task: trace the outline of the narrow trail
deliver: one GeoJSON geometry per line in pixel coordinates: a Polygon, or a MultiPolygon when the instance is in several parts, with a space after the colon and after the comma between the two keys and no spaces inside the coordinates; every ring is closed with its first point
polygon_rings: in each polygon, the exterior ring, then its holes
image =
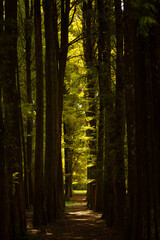
{"type": "Polygon", "coordinates": [[[112,234],[110,230],[106,226],[105,222],[101,219],[101,214],[96,213],[93,211],[87,209],[86,202],[86,196],[76,195],[71,198],[72,202],[66,206],[65,217],[56,222],[54,225],[50,225],[46,227],[42,230],[31,229],[30,232],[32,235],[39,237],[39,239],[50,240],[69,240],[67,239],[74,240],[78,239],[83,240],[113,240],[113,236],[111,239],[112,234]]]}

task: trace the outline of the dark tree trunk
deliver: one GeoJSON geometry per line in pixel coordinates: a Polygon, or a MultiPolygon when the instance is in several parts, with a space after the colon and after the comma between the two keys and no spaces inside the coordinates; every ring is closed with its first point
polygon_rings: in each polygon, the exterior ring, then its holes
{"type": "Polygon", "coordinates": [[[27,117],[27,156],[25,170],[25,190],[26,206],[27,208],[31,207],[32,204],[33,206],[33,190],[32,171],[32,135],[33,123],[32,110],[31,112],[32,106],[31,107],[32,101],[32,93],[31,74],[31,42],[32,28],[31,24],[32,24],[33,7],[32,5],[30,9],[29,0],[25,0],[25,30],[26,50],[26,67],[27,87],[27,100],[29,107],[30,112],[27,117]]]}
{"type": "Polygon", "coordinates": [[[63,211],[64,205],[63,177],[62,170],[61,147],[61,126],[62,120],[63,98],[63,89],[65,70],[66,63],[67,59],[68,45],[68,33],[69,21],[70,1],[65,1],[61,0],[61,44],[59,50],[58,37],[57,14],[57,8],[56,1],[45,1],[44,5],[45,13],[45,27],[46,49],[46,154],[45,177],[47,193],[46,194],[46,201],[48,220],[49,222],[53,222],[57,216],[59,209],[63,211]]]}
{"type": "Polygon", "coordinates": [[[10,196],[10,209],[12,227],[11,234],[13,236],[22,236],[25,230],[25,212],[24,207],[23,188],[22,165],[21,143],[20,138],[20,121],[18,91],[16,85],[16,69],[18,64],[17,61],[17,0],[6,0],[5,3],[5,41],[6,45],[5,54],[5,79],[4,92],[5,114],[5,120],[4,124],[5,130],[5,142],[6,146],[5,151],[5,159],[7,163],[9,174],[10,196]]]}
{"type": "Polygon", "coordinates": [[[108,226],[113,226],[114,218],[114,202],[113,179],[113,167],[115,154],[114,147],[114,127],[115,129],[114,122],[114,95],[112,91],[111,76],[111,23],[112,9],[111,5],[112,5],[111,1],[104,1],[102,0],[97,2],[98,9],[99,31],[98,50],[99,72],[99,79],[100,97],[100,101],[102,101],[104,113],[104,134],[105,140],[103,140],[105,156],[104,159],[104,175],[103,198],[103,218],[107,220],[108,226]]]}
{"type": "Polygon", "coordinates": [[[124,85],[124,70],[123,47],[123,18],[121,4],[121,0],[115,0],[115,6],[116,28],[116,48],[117,52],[116,71],[116,89],[115,112],[115,128],[116,132],[115,139],[115,148],[116,152],[115,153],[115,171],[116,171],[114,183],[115,187],[115,196],[116,194],[115,203],[115,226],[121,229],[124,227],[125,210],[126,204],[126,194],[125,183],[124,160],[124,145],[125,123],[125,116],[124,109],[125,111],[124,102],[125,98],[124,85]]]}
{"type": "Polygon", "coordinates": [[[0,51],[0,87],[0,136],[0,197],[0,224],[0,239],[4,239],[9,240],[11,236],[10,233],[10,225],[9,206],[8,186],[6,167],[6,165],[4,153],[4,126],[2,108],[2,86],[4,86],[3,69],[4,68],[3,55],[2,48],[4,43],[3,24],[3,15],[4,11],[3,4],[3,0],[1,0],[0,3],[0,51]]]}
{"type": "Polygon", "coordinates": [[[135,233],[134,232],[133,226],[136,225],[136,220],[135,216],[136,210],[136,193],[137,185],[136,168],[135,153],[136,149],[135,140],[135,83],[134,60],[134,33],[133,10],[131,6],[131,1],[125,1],[125,11],[124,26],[125,32],[124,30],[125,38],[124,36],[125,58],[125,97],[126,103],[125,101],[126,111],[127,133],[128,155],[128,188],[127,219],[128,223],[127,227],[127,238],[130,239],[130,236],[135,233]]]}
{"type": "MultiPolygon", "coordinates": [[[[58,105],[57,110],[58,108],[58,124],[57,135],[59,136],[59,140],[57,141],[58,145],[58,151],[59,157],[58,155],[59,163],[58,176],[58,181],[60,185],[58,187],[58,191],[59,207],[63,212],[64,204],[64,198],[63,179],[62,167],[61,148],[61,143],[62,123],[62,117],[63,105],[64,85],[64,81],[66,65],[67,60],[68,48],[68,40],[69,22],[70,4],[70,0],[67,1],[61,0],[61,42],[59,54],[59,62],[58,81],[58,105]]],[[[58,35],[58,30],[57,33],[58,35]]]]}
{"type": "Polygon", "coordinates": [[[43,224],[44,221],[43,216],[44,218],[43,211],[44,206],[43,199],[43,72],[42,51],[42,43],[41,22],[41,15],[40,4],[40,0],[35,0],[34,4],[35,20],[35,46],[36,68],[36,136],[35,157],[35,176],[34,197],[34,204],[33,219],[33,223],[35,226],[39,226],[43,224]]]}
{"type": "Polygon", "coordinates": [[[57,84],[56,82],[58,77],[57,56],[56,40],[57,34],[57,29],[55,28],[57,19],[56,20],[56,15],[55,2],[50,1],[46,0],[44,5],[45,17],[45,29],[46,51],[45,71],[46,73],[46,144],[45,167],[45,172],[46,204],[47,222],[52,222],[56,219],[57,215],[57,211],[56,206],[57,206],[56,199],[56,192],[55,188],[56,174],[57,169],[56,166],[57,157],[56,142],[55,126],[56,110],[56,105],[55,101],[57,89],[56,88],[57,84]]]}
{"type": "Polygon", "coordinates": [[[66,145],[65,150],[65,199],[68,200],[72,197],[72,151],[71,147],[72,143],[71,140],[69,140],[71,137],[72,132],[71,131],[71,126],[70,128],[69,123],[64,123],[64,141],[66,145]]]}
{"type": "MultiPolygon", "coordinates": [[[[10,229],[9,206],[8,187],[6,169],[6,165],[4,155],[4,129],[2,111],[2,104],[1,88],[0,90],[0,157],[0,197],[1,195],[0,202],[0,217],[1,215],[0,222],[0,239],[4,239],[9,240],[11,236],[10,233],[10,229]]],[[[2,83],[2,79],[0,79],[1,84],[2,83]]],[[[0,65],[2,66],[1,63],[0,65]]]]}
{"type": "MultiPolygon", "coordinates": [[[[160,33],[158,25],[152,25],[149,30],[146,36],[140,34],[136,34],[139,26],[137,22],[135,22],[135,42],[134,46],[135,56],[135,74],[136,106],[136,156],[137,178],[137,202],[135,215],[137,224],[134,227],[134,231],[130,239],[142,239],[146,240],[151,239],[159,239],[160,235],[159,226],[160,212],[158,207],[159,203],[159,173],[158,175],[159,167],[159,125],[158,123],[160,114],[159,113],[159,80],[160,76],[159,67],[160,62],[159,59],[159,41],[160,33]]],[[[154,16],[159,23],[159,12],[157,11],[154,16]]],[[[156,6],[159,10],[159,2],[156,6]]]]}
{"type": "MultiPolygon", "coordinates": [[[[159,45],[160,39],[160,31],[159,27],[160,21],[160,6],[159,1],[156,1],[156,5],[157,13],[155,17],[158,24],[157,25],[153,27],[153,29],[150,33],[151,37],[150,46],[150,56],[151,56],[150,60],[152,75],[152,93],[153,103],[154,107],[150,106],[153,115],[152,122],[152,130],[153,134],[151,135],[153,154],[152,162],[151,164],[153,172],[152,173],[152,185],[150,186],[152,190],[151,193],[152,204],[152,208],[151,211],[154,212],[153,217],[151,220],[153,224],[151,229],[154,229],[154,236],[152,235],[150,236],[155,238],[156,240],[160,239],[160,211],[159,207],[160,201],[160,174],[159,176],[160,168],[159,158],[160,154],[160,128],[159,124],[160,118],[160,98],[159,100],[160,89],[160,43],[159,45]]],[[[148,88],[150,89],[151,84],[148,88]]]]}
{"type": "MultiPolygon", "coordinates": [[[[90,1],[84,1],[83,6],[83,30],[84,38],[83,42],[84,48],[84,55],[87,68],[87,88],[88,90],[86,94],[86,98],[88,101],[88,109],[85,115],[91,119],[88,122],[88,126],[92,129],[87,130],[87,136],[90,137],[89,144],[89,156],[88,165],[92,165],[95,164],[96,160],[96,156],[97,152],[96,143],[97,136],[96,135],[96,117],[95,119],[96,113],[95,91],[95,89],[96,79],[94,75],[95,59],[95,49],[94,51],[95,44],[95,40],[92,33],[93,33],[94,19],[91,13],[93,10],[92,1],[88,0],[90,1]]],[[[95,207],[95,187],[92,185],[95,185],[95,182],[89,182],[88,185],[87,197],[88,205],[90,209],[94,209],[95,207]]],[[[87,175],[88,180],[92,180],[95,179],[95,168],[94,166],[92,167],[88,167],[88,177],[87,175]]]]}

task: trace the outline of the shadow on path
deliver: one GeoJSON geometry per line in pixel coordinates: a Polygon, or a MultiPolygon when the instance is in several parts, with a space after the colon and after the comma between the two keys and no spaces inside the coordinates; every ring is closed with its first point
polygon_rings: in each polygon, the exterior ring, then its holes
{"type": "Polygon", "coordinates": [[[66,205],[65,217],[56,222],[54,225],[50,225],[45,228],[44,231],[42,231],[35,229],[30,229],[30,233],[35,236],[38,236],[45,240],[66,240],[70,239],[74,240],[78,239],[83,240],[111,240],[111,230],[107,228],[105,223],[101,218],[101,214],[96,213],[93,211],[87,209],[86,202],[86,196],[74,195],[71,203],[66,205]]]}

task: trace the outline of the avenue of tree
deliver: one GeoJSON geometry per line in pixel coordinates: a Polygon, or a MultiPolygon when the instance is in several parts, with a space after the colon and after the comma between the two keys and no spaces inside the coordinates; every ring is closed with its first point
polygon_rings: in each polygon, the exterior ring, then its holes
{"type": "Polygon", "coordinates": [[[69,200],[72,195],[72,189],[87,189],[87,198],[88,208],[100,212],[108,227],[118,232],[119,239],[126,240],[160,240],[160,111],[160,0],[7,0],[0,0],[0,239],[10,240],[19,239],[25,236],[27,230],[26,221],[26,209],[33,209],[33,226],[40,227],[44,225],[51,224],[65,211],[65,200],[69,200]]]}

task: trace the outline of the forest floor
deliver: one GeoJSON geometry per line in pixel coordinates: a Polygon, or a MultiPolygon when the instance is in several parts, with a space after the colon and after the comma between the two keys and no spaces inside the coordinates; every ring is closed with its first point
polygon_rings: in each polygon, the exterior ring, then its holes
{"type": "Polygon", "coordinates": [[[82,195],[74,195],[71,200],[67,203],[66,204],[66,208],[64,217],[59,219],[55,224],[46,226],[42,229],[34,229],[30,226],[28,230],[29,234],[37,239],[48,240],[69,240],[67,239],[74,240],[78,239],[81,240],[112,240],[116,239],[113,234],[111,230],[112,229],[107,228],[104,220],[101,219],[101,214],[95,212],[87,209],[87,207],[86,196],[82,195]]]}

